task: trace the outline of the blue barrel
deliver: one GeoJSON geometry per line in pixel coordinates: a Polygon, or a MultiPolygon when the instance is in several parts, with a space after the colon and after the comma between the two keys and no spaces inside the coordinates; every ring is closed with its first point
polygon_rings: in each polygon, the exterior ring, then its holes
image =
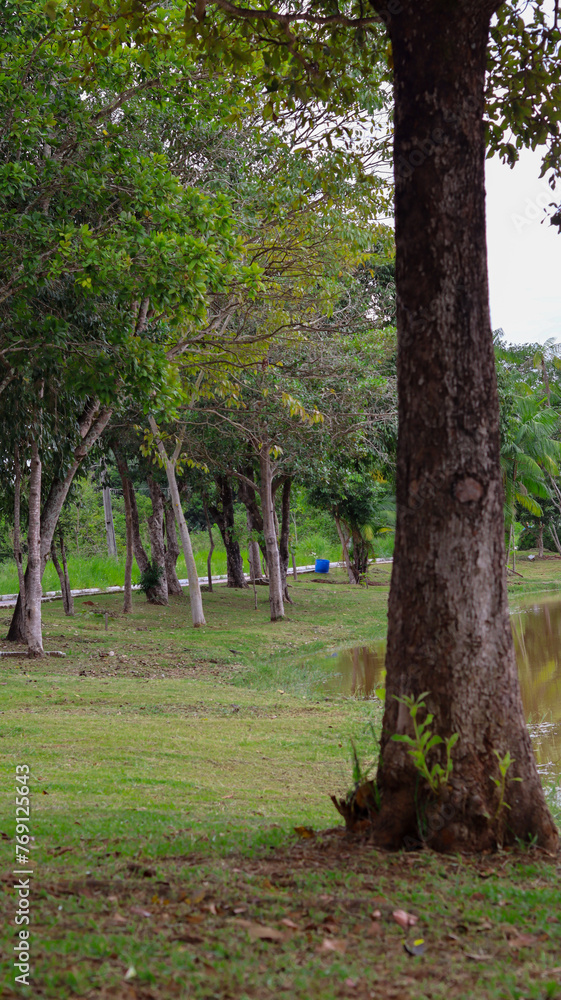
{"type": "Polygon", "coordinates": [[[330,564],[329,560],[321,559],[316,559],[315,564],[315,573],[328,573],[330,564]]]}

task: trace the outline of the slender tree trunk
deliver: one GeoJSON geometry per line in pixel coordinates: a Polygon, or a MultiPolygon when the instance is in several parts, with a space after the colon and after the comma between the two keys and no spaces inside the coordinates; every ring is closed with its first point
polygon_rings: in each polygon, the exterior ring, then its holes
{"type": "MultiPolygon", "coordinates": [[[[44,571],[61,510],[75,475],[83,460],[102,434],[110,419],[112,410],[101,407],[99,400],[94,400],[86,408],[79,421],[80,442],[74,449],[71,462],[63,479],[55,478],[52,483],[41,513],[40,532],[41,580],[44,571]]],[[[7,637],[8,641],[25,641],[24,604],[20,594],[18,598],[7,637]]]]}
{"type": "Polygon", "coordinates": [[[122,485],[125,510],[126,534],[126,556],[124,580],[124,596],[123,613],[126,614],[132,613],[132,577],[133,555],[133,533],[131,503],[130,497],[131,485],[127,476],[123,474],[121,469],[119,469],[122,485]]]}
{"type": "Polygon", "coordinates": [[[62,564],[59,562],[54,538],[51,544],[51,557],[60,582],[63,605],[65,615],[70,616],[74,616],[74,610],[73,597],[71,593],[63,535],[59,524],[58,532],[59,534],[59,541],[61,548],[61,554],[62,564]]]}
{"type": "Polygon", "coordinates": [[[334,517],[337,530],[342,547],[343,558],[344,560],[348,575],[348,580],[350,584],[356,584],[357,582],[352,568],[348,548],[348,540],[345,536],[341,522],[338,516],[334,517]]]}
{"type": "MultiPolygon", "coordinates": [[[[377,782],[382,804],[373,829],[379,843],[395,848],[423,838],[436,850],[484,850],[502,842],[533,839],[550,850],[557,847],[558,837],[546,804],[523,715],[507,602],[501,472],[499,456],[499,410],[488,303],[485,215],[483,106],[489,19],[497,3],[462,0],[445,5],[439,0],[400,0],[399,12],[389,18],[395,81],[395,203],[399,424],[397,459],[397,525],[389,608],[386,697],[377,782]],[[458,733],[450,781],[434,795],[420,778],[406,744],[391,740],[394,734],[413,734],[409,709],[396,699],[425,693],[433,731],[445,739],[458,733]],[[514,758],[503,784],[506,807],[501,803],[499,759],[514,758]]],[[[443,745],[431,749],[428,762],[445,761],[443,745]]],[[[375,8],[387,15],[386,0],[372,0],[375,8]]]]}
{"type": "Polygon", "coordinates": [[[538,538],[538,558],[542,560],[544,556],[543,533],[543,522],[539,521],[538,538]]]}
{"type": "Polygon", "coordinates": [[[261,445],[260,452],[260,492],[264,534],[267,554],[267,561],[269,584],[269,600],[271,621],[277,621],[284,617],[283,591],[281,573],[279,552],[275,530],[274,507],[272,488],[272,477],[269,450],[269,443],[265,434],[265,439],[261,445]]]}
{"type": "Polygon", "coordinates": [[[204,506],[204,510],[207,526],[208,536],[209,534],[210,547],[207,559],[207,567],[208,585],[209,593],[213,591],[211,565],[212,567],[212,556],[214,549],[214,541],[212,533],[212,527],[209,515],[207,503],[205,501],[204,506]]]}
{"type": "Polygon", "coordinates": [[[149,475],[147,479],[152,505],[152,513],[147,519],[151,550],[151,567],[160,573],[158,583],[147,592],[147,597],[151,604],[168,605],[168,588],[166,572],[166,565],[164,543],[164,498],[158,483],[149,475]]]}
{"type": "Polygon", "coordinates": [[[21,481],[22,477],[20,460],[19,445],[16,443],[14,450],[14,556],[18,573],[19,591],[22,600],[25,605],[25,576],[23,568],[23,558],[21,540],[21,481]]]}
{"type": "Polygon", "coordinates": [[[29,657],[42,657],[44,654],[42,638],[41,601],[42,596],[41,535],[40,525],[41,517],[41,475],[42,469],[37,440],[33,442],[31,448],[29,499],[28,556],[25,586],[25,628],[29,657]]]}
{"type": "Polygon", "coordinates": [[[234,498],[231,477],[224,475],[219,475],[215,480],[218,491],[218,503],[209,507],[210,512],[219,528],[227,553],[227,587],[247,589],[243,566],[243,562],[238,541],[235,535],[234,512],[234,498]]]}
{"type": "MultiPolygon", "coordinates": [[[[248,483],[243,480],[238,481],[238,499],[246,506],[247,525],[250,535],[256,533],[262,536],[263,530],[263,521],[257,500],[257,490],[250,488],[248,483]]],[[[259,582],[263,577],[261,566],[260,555],[261,548],[256,538],[251,538],[248,547],[248,558],[251,566],[253,566],[254,579],[259,582]]],[[[246,479],[253,480],[253,469],[249,467],[243,470],[246,479]]]]}
{"type": "Polygon", "coordinates": [[[177,449],[171,461],[169,458],[162,441],[154,418],[150,415],[149,424],[155,439],[159,454],[165,467],[172,504],[181,539],[188,576],[189,586],[189,592],[192,620],[194,627],[199,627],[206,624],[204,616],[201,591],[189,533],[181,505],[179,491],[175,474],[175,466],[179,453],[177,449]]]}
{"type": "Polygon", "coordinates": [[[139,517],[134,488],[130,476],[126,458],[114,443],[113,447],[117,468],[120,474],[126,508],[128,502],[132,539],[133,553],[141,573],[145,572],[149,565],[149,559],[141,539],[139,517]]]}
{"type": "Polygon", "coordinates": [[[71,589],[68,568],[66,549],[64,539],[64,535],[61,527],[59,524],[58,528],[61,557],[66,593],[66,600],[65,613],[69,616],[74,616],[74,601],[71,589]]]}
{"type": "Polygon", "coordinates": [[[102,473],[102,488],[104,511],[106,534],[108,553],[110,557],[117,557],[117,549],[112,507],[111,492],[109,485],[107,483],[107,471],[105,466],[102,473]]]}
{"type": "Polygon", "coordinates": [[[293,603],[288,593],[287,576],[290,556],[289,547],[290,523],[290,498],[292,483],[292,477],[286,476],[283,480],[282,486],[281,505],[281,520],[279,544],[279,553],[281,572],[281,580],[283,591],[284,599],[290,603],[293,603]]]}
{"type": "Polygon", "coordinates": [[[183,591],[177,575],[176,564],[181,551],[177,538],[175,519],[171,505],[167,503],[164,508],[166,539],[165,557],[165,561],[168,589],[168,593],[178,596],[183,596],[183,591]]]}

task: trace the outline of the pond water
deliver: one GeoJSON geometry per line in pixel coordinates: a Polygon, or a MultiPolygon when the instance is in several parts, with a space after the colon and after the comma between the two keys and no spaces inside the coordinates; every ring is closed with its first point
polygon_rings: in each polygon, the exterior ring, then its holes
{"type": "MultiPolygon", "coordinates": [[[[538,763],[538,768],[546,783],[558,782],[561,772],[561,600],[535,603],[511,615],[523,702],[538,763]]],[[[375,689],[383,683],[385,644],[381,643],[369,647],[365,646],[344,650],[333,659],[329,669],[322,679],[321,690],[327,694],[342,694],[364,698],[375,697],[375,689]]]]}

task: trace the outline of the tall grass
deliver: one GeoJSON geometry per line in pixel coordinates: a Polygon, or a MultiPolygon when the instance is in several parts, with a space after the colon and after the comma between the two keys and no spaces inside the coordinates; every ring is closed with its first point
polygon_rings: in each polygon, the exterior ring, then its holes
{"type": "MultiPolygon", "coordinates": [[[[68,566],[72,589],[103,588],[110,586],[123,586],[125,562],[123,554],[117,559],[102,555],[85,556],[69,555],[68,566]]],[[[301,539],[296,548],[297,565],[312,565],[317,557],[336,562],[342,559],[341,547],[327,540],[317,532],[301,539]]],[[[205,576],[207,571],[208,537],[205,532],[193,532],[192,539],[196,565],[200,576],[205,576]]],[[[0,594],[9,594],[18,592],[18,581],[15,562],[11,560],[0,563],[0,594]]],[[[226,575],[226,552],[221,540],[215,539],[216,545],[212,560],[212,572],[214,576],[226,575]]],[[[60,584],[54,567],[49,560],[43,579],[43,592],[59,590],[60,584]]],[[[390,554],[393,537],[382,536],[376,550],[378,555],[390,554]]],[[[183,555],[177,561],[177,572],[180,579],[187,579],[187,573],[183,555]]],[[[141,575],[135,561],[133,572],[133,582],[137,582],[141,575]]],[[[247,550],[243,549],[244,568],[249,572],[247,550]]]]}

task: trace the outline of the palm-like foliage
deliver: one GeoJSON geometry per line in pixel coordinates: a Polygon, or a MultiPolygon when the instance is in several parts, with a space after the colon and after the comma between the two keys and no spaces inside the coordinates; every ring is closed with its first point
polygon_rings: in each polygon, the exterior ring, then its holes
{"type": "Polygon", "coordinates": [[[527,387],[518,386],[519,394],[514,397],[509,423],[508,432],[504,437],[501,450],[501,459],[505,497],[505,525],[511,538],[518,505],[534,515],[541,516],[542,510],[537,498],[546,499],[551,495],[548,477],[559,476],[561,461],[561,442],[555,438],[560,426],[558,412],[546,405],[546,401],[527,387]]]}

